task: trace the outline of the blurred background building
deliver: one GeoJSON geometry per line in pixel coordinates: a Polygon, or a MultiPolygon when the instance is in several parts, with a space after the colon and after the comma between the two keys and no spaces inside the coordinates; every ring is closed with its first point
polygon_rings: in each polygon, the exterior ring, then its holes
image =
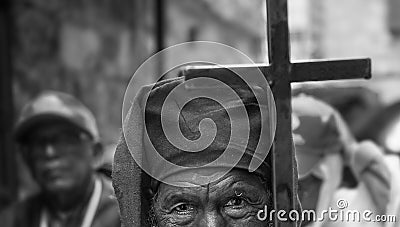
{"type": "Polygon", "coordinates": [[[400,1],[396,0],[327,0],[323,1],[313,0],[289,0],[289,21],[291,29],[292,59],[348,58],[367,57],[372,58],[372,80],[366,81],[354,81],[314,83],[306,83],[294,85],[302,92],[314,94],[336,106],[342,112],[356,136],[362,137],[367,123],[376,115],[378,110],[399,101],[400,97],[400,41],[400,1]]]}
{"type": "Polygon", "coordinates": [[[371,57],[372,61],[373,80],[361,84],[367,86],[380,94],[383,102],[388,103],[395,101],[400,97],[400,90],[395,88],[399,87],[400,59],[400,1],[396,0],[327,0],[323,1],[313,0],[290,0],[290,18],[292,37],[292,54],[294,59],[321,58],[371,57]]]}
{"type": "MultiPolygon", "coordinates": [[[[17,167],[11,165],[11,160],[15,158],[10,148],[11,134],[10,126],[23,104],[45,89],[59,90],[74,94],[92,109],[98,121],[104,143],[110,149],[106,160],[112,157],[112,151],[120,135],[122,102],[125,89],[133,73],[147,58],[162,48],[184,42],[202,40],[220,42],[234,47],[242,51],[256,62],[266,62],[265,7],[264,0],[71,0],[3,0],[1,4],[1,27],[0,34],[3,45],[1,64],[3,81],[11,83],[12,101],[8,102],[11,93],[2,92],[2,122],[8,122],[8,128],[4,127],[0,139],[4,145],[0,151],[0,167],[2,182],[8,188],[16,188],[16,182],[8,180],[17,174],[17,167]]],[[[360,113],[372,113],[381,108],[400,99],[400,5],[398,0],[289,0],[289,20],[291,32],[292,59],[309,59],[363,57],[372,57],[373,80],[366,82],[362,81],[296,85],[300,92],[314,92],[343,110],[355,131],[362,130],[367,120],[359,117],[360,113]],[[350,87],[344,91],[335,90],[350,87]]],[[[230,56],[223,53],[216,53],[211,50],[188,49],[187,54],[203,56],[208,54],[216,59],[227,59],[233,63],[238,63],[230,56]]],[[[179,56],[172,56],[163,60],[170,61],[179,56]]],[[[148,82],[152,82],[155,78],[149,75],[148,82]]]]}

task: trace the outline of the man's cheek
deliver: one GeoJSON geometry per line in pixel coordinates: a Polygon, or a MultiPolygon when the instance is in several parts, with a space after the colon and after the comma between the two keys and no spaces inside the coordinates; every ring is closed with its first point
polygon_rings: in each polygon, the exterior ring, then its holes
{"type": "MultiPolygon", "coordinates": [[[[158,221],[158,226],[162,227],[166,227],[187,226],[185,227],[198,226],[200,222],[201,223],[205,222],[205,220],[201,220],[201,218],[199,217],[183,217],[179,215],[162,215],[157,219],[158,221]]],[[[245,227],[249,226],[256,227],[260,227],[269,226],[267,221],[262,221],[258,220],[256,215],[255,214],[253,215],[249,215],[245,217],[238,219],[234,219],[223,217],[219,217],[223,219],[224,219],[224,223],[228,226],[237,227],[245,227]]]]}
{"type": "Polygon", "coordinates": [[[249,214],[242,218],[238,219],[228,219],[227,221],[228,225],[226,226],[239,227],[251,226],[254,227],[265,227],[269,226],[268,220],[262,221],[257,218],[257,213],[253,214],[249,214]]]}

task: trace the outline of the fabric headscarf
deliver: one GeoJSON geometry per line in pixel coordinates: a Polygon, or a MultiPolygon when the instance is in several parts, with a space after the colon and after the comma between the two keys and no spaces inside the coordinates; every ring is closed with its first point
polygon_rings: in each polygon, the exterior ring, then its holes
{"type": "MultiPolygon", "coordinates": [[[[322,180],[322,184],[320,188],[318,201],[316,205],[316,214],[320,214],[323,210],[328,208],[331,202],[334,193],[340,185],[342,178],[341,171],[343,167],[343,162],[340,152],[343,146],[340,135],[334,109],[327,104],[310,96],[302,94],[292,99],[293,134],[296,151],[296,157],[298,161],[299,180],[311,174],[316,176],[322,180]]],[[[320,222],[315,222],[310,225],[314,227],[323,225],[324,221],[320,222]]]]}
{"type": "Polygon", "coordinates": [[[297,157],[301,163],[298,167],[300,178],[308,174],[319,161],[326,155],[331,154],[339,153],[343,146],[341,139],[336,117],[335,116],[335,110],[327,104],[310,96],[302,95],[292,98],[292,104],[293,134],[296,150],[297,157]]]}
{"type": "Polygon", "coordinates": [[[207,183],[207,177],[226,169],[236,168],[248,171],[252,161],[260,164],[255,173],[269,179],[271,174],[269,164],[264,160],[272,144],[276,121],[272,93],[256,86],[247,87],[242,84],[231,84],[230,86],[240,98],[233,97],[226,88],[206,87],[199,87],[184,78],[177,78],[160,82],[143,88],[135,98],[124,123],[124,133],[117,147],[114,159],[113,172],[113,183],[120,206],[122,222],[127,226],[147,226],[146,220],[150,206],[148,191],[154,187],[152,178],[184,186],[190,186],[197,182],[207,183]],[[172,168],[164,159],[176,165],[182,166],[188,169],[172,168]],[[220,98],[218,102],[209,98],[201,97],[205,94],[220,98]],[[231,159],[238,159],[237,163],[232,167],[231,159]],[[188,102],[187,97],[195,97],[188,102]],[[174,128],[179,130],[165,132],[174,128]],[[147,171],[142,171],[141,165],[147,171]]]}

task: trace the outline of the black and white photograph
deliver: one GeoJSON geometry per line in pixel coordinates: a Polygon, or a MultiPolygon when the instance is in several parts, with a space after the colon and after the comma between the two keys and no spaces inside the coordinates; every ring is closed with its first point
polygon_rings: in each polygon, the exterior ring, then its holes
{"type": "Polygon", "coordinates": [[[0,0],[0,227],[337,227],[400,227],[400,0],[0,0]]]}

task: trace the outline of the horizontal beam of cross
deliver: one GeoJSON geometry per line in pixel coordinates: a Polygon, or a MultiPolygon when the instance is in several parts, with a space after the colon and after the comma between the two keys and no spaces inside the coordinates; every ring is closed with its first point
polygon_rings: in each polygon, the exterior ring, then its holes
{"type": "MultiPolygon", "coordinates": [[[[371,78],[371,61],[368,57],[364,59],[332,60],[328,60],[300,62],[291,63],[289,73],[289,81],[292,82],[318,81],[352,79],[367,79],[371,78]]],[[[186,69],[188,77],[197,77],[207,75],[207,77],[224,78],[229,78],[231,79],[230,83],[235,84],[235,76],[231,76],[236,73],[240,74],[239,76],[245,77],[246,81],[252,81],[255,77],[256,70],[260,70],[272,85],[274,82],[274,78],[279,79],[285,75],[279,75],[273,76],[271,66],[264,64],[257,64],[253,65],[245,65],[203,66],[189,67],[186,69]]],[[[254,81],[254,85],[259,82],[254,81]]],[[[241,81],[237,81],[239,85],[241,81]]]]}
{"type": "Polygon", "coordinates": [[[365,59],[349,60],[321,61],[309,62],[303,62],[293,63],[290,76],[291,78],[291,82],[320,81],[323,80],[330,80],[353,79],[362,78],[367,79],[371,78],[371,60],[368,58],[365,59]]]}

